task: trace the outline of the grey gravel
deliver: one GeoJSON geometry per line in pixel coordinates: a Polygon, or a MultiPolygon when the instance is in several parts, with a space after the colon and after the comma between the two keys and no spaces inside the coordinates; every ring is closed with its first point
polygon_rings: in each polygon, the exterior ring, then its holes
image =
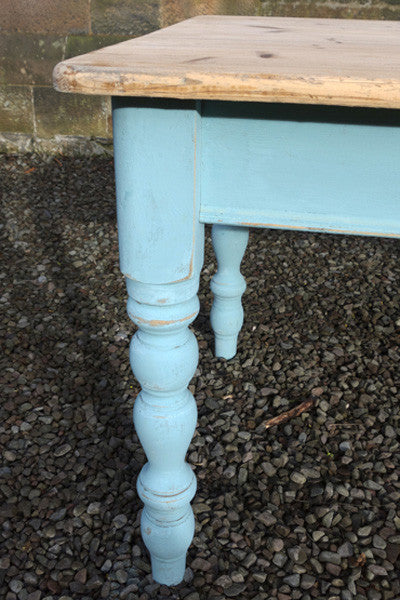
{"type": "Polygon", "coordinates": [[[278,553],[275,553],[272,559],[272,561],[275,565],[279,567],[283,567],[286,562],[287,562],[287,558],[285,554],[281,552],[276,552],[278,553]]]}
{"type": "Polygon", "coordinates": [[[298,574],[293,574],[284,577],[283,581],[292,587],[297,588],[295,587],[299,587],[300,581],[300,575],[298,574]]]}
{"type": "Polygon", "coordinates": [[[290,477],[291,480],[295,483],[302,485],[306,482],[307,478],[301,473],[297,472],[293,472],[290,477]]]}
{"type": "Polygon", "coordinates": [[[338,548],[337,552],[341,558],[348,558],[352,556],[353,556],[354,552],[352,544],[349,542],[345,542],[340,546],[338,548]]]}
{"type": "Polygon", "coordinates": [[[108,159],[1,155],[0,164],[2,261],[0,295],[1,365],[0,444],[3,452],[0,468],[0,598],[7,600],[157,600],[290,599],[394,600],[400,596],[399,566],[400,550],[400,401],[399,341],[400,337],[400,256],[398,241],[253,229],[242,269],[249,287],[244,295],[245,319],[237,356],[230,361],[215,358],[209,319],[211,300],[209,281],[216,267],[207,227],[206,256],[200,287],[201,311],[193,325],[202,357],[191,385],[198,407],[198,426],[187,455],[199,481],[193,507],[196,517],[196,534],[189,550],[184,582],[171,590],[152,581],[149,559],[140,537],[140,502],[134,485],[145,458],[131,421],[133,403],[139,389],[129,367],[128,350],[134,327],[126,313],[126,291],[119,269],[112,162],[108,159]],[[312,397],[315,407],[279,426],[265,430],[266,421],[312,397]]]}
{"type": "Polygon", "coordinates": [[[317,579],[313,576],[308,574],[304,574],[301,578],[301,588],[307,590],[313,587],[317,579]]]}

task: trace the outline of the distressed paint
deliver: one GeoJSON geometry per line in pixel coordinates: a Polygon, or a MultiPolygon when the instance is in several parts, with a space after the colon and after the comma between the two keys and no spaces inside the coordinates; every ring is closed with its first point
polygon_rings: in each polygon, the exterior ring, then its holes
{"type": "MultiPolygon", "coordinates": [[[[344,234],[362,236],[375,236],[399,238],[400,234],[398,233],[391,233],[377,234],[377,232],[356,230],[336,229],[327,227],[323,229],[306,226],[290,225],[285,224],[254,222],[256,223],[248,222],[239,222],[238,225],[243,226],[259,228],[280,229],[289,229],[300,231],[317,232],[321,232],[337,234],[344,234]]],[[[223,220],[217,219],[219,223],[223,220]]]]}
{"type": "MultiPolygon", "coordinates": [[[[193,471],[185,461],[186,452],[194,432],[197,418],[197,409],[195,401],[187,386],[195,371],[198,361],[198,347],[194,334],[187,327],[198,314],[199,304],[197,296],[198,278],[192,280],[191,295],[182,295],[179,304],[150,305],[137,301],[136,282],[127,279],[128,299],[128,314],[139,329],[132,339],[130,347],[130,361],[133,372],[140,383],[142,389],[135,401],[133,415],[135,427],[148,460],[140,472],[137,482],[138,493],[145,506],[141,518],[141,529],[143,540],[150,553],[152,566],[153,578],[160,583],[173,586],[182,580],[186,564],[186,553],[194,533],[194,518],[190,503],[196,491],[196,481],[193,471]],[[152,321],[146,317],[152,313],[156,318],[152,321]]],[[[169,286],[164,284],[156,287],[165,288],[169,286]]],[[[178,283],[169,285],[182,286],[178,283]]]]}
{"type": "Polygon", "coordinates": [[[238,334],[243,324],[243,310],[241,302],[241,297],[246,288],[246,283],[240,272],[240,264],[247,245],[249,234],[248,228],[223,225],[212,225],[212,241],[218,264],[218,269],[211,281],[211,287],[214,297],[210,315],[211,323],[215,336],[215,356],[230,359],[236,354],[238,334]]]}
{"type": "Polygon", "coordinates": [[[114,137],[118,226],[121,270],[126,277],[146,283],[168,283],[189,279],[201,260],[201,244],[197,244],[197,237],[202,238],[201,228],[198,218],[199,205],[196,190],[195,174],[199,115],[195,103],[190,101],[182,102],[169,100],[113,98],[113,123],[118,135],[114,137]]]}
{"type": "Polygon", "coordinates": [[[114,132],[117,200],[121,269],[126,276],[129,316],[138,327],[130,346],[130,360],[132,369],[142,388],[134,404],[133,418],[136,430],[148,460],[140,472],[137,482],[138,493],[144,504],[141,520],[142,538],[151,555],[153,579],[167,585],[176,585],[183,579],[187,551],[194,533],[194,518],[190,503],[196,491],[196,481],[193,471],[185,461],[185,456],[196,425],[197,413],[196,403],[187,386],[195,371],[198,361],[198,344],[189,327],[199,312],[197,293],[203,257],[203,227],[200,223],[195,172],[196,137],[198,114],[195,104],[152,101],[118,101],[114,100],[114,132]]]}
{"type": "Polygon", "coordinates": [[[190,321],[190,322],[196,317],[197,313],[192,313],[192,314],[187,316],[187,317],[182,318],[175,321],[173,320],[158,320],[154,319],[150,320],[147,320],[140,317],[136,317],[137,322],[141,324],[145,324],[149,325],[153,327],[160,327],[165,326],[176,323],[181,323],[186,321],[190,321]]]}
{"type": "Polygon", "coordinates": [[[400,110],[357,109],[240,103],[204,102],[203,107],[202,127],[203,145],[201,176],[201,220],[205,222],[343,233],[400,237],[400,110]]]}

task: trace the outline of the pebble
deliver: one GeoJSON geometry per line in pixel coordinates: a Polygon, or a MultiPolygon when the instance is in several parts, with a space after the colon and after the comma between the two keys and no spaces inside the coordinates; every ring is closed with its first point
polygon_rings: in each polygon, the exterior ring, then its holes
{"type": "Polygon", "coordinates": [[[193,560],[191,564],[191,567],[193,571],[198,571],[196,570],[204,571],[208,571],[211,569],[211,565],[212,566],[210,562],[200,557],[198,557],[193,560]]]}
{"type": "Polygon", "coordinates": [[[246,584],[236,583],[231,586],[226,589],[225,588],[224,594],[228,597],[235,597],[240,596],[244,592],[246,588],[246,584]]]}
{"type": "Polygon", "coordinates": [[[44,528],[43,532],[46,538],[54,538],[56,535],[56,530],[54,526],[53,525],[49,525],[44,528]]]}
{"type": "Polygon", "coordinates": [[[387,544],[385,540],[380,536],[376,534],[375,534],[372,539],[373,545],[375,548],[384,549],[386,548],[387,544]]]}
{"type": "Polygon", "coordinates": [[[10,560],[9,556],[2,556],[4,557],[0,557],[0,569],[2,570],[6,570],[9,568],[10,564],[10,560]]]}
{"type": "Polygon", "coordinates": [[[394,438],[398,435],[397,434],[395,430],[391,425],[387,425],[384,430],[384,433],[385,437],[390,438],[394,438]]]}
{"type": "Polygon", "coordinates": [[[334,516],[334,513],[335,512],[331,511],[329,512],[323,516],[322,521],[323,526],[327,528],[329,528],[331,527],[334,516]]]}
{"type": "Polygon", "coordinates": [[[370,525],[365,525],[367,526],[360,527],[357,532],[358,536],[362,537],[366,537],[370,535],[372,528],[370,525]]]}
{"type": "Polygon", "coordinates": [[[314,585],[317,579],[313,576],[308,574],[303,574],[301,577],[300,587],[303,589],[307,590],[311,589],[314,585]]]}
{"type": "Polygon", "coordinates": [[[130,594],[134,594],[138,591],[138,587],[137,584],[133,583],[126,587],[121,591],[119,596],[121,600],[125,600],[130,594]]]}
{"type": "Polygon", "coordinates": [[[88,515],[96,515],[100,514],[100,509],[101,505],[100,502],[93,502],[89,504],[86,511],[88,515]]]}
{"type": "Polygon", "coordinates": [[[128,578],[128,574],[125,570],[121,569],[118,569],[115,574],[116,576],[117,581],[121,584],[123,584],[127,582],[128,578]]]}
{"type": "Polygon", "coordinates": [[[307,480],[307,478],[302,473],[298,472],[293,472],[290,477],[291,480],[295,483],[299,485],[304,485],[304,484],[307,480]]]}
{"type": "Polygon", "coordinates": [[[273,477],[276,473],[277,470],[271,463],[267,462],[263,462],[261,466],[265,474],[269,477],[273,477]]]}
{"type": "Polygon", "coordinates": [[[321,538],[325,536],[325,532],[323,531],[317,530],[312,533],[312,537],[315,542],[318,542],[321,538]]]}
{"type": "Polygon", "coordinates": [[[215,584],[224,588],[230,586],[232,583],[232,578],[227,575],[221,575],[215,582],[215,584]]]}
{"type": "Polygon", "coordinates": [[[321,551],[318,558],[319,558],[320,563],[321,562],[331,563],[335,565],[340,565],[341,563],[341,558],[339,554],[335,552],[327,551],[321,551]]]}
{"type": "Polygon", "coordinates": [[[64,507],[61,507],[53,513],[50,517],[51,520],[56,522],[61,521],[65,518],[67,511],[68,510],[64,507]]]}
{"type": "Polygon", "coordinates": [[[14,462],[17,458],[17,456],[14,452],[7,450],[6,449],[3,453],[4,459],[10,462],[14,462]]]}
{"type": "Polygon", "coordinates": [[[325,400],[321,400],[318,405],[318,406],[324,413],[328,412],[329,408],[330,407],[328,402],[325,400]]]}
{"type": "Polygon", "coordinates": [[[127,524],[128,520],[127,516],[123,514],[120,514],[115,517],[112,522],[115,528],[119,529],[123,527],[127,524]]]}
{"type": "Polygon", "coordinates": [[[387,576],[387,571],[383,566],[375,564],[372,564],[368,566],[368,570],[372,573],[377,576],[387,576]]]}
{"type": "Polygon", "coordinates": [[[372,480],[368,480],[364,483],[364,487],[369,490],[371,490],[378,491],[382,489],[382,485],[372,480]]]}
{"type": "Polygon", "coordinates": [[[9,584],[9,589],[10,587],[11,591],[17,594],[23,589],[23,582],[17,579],[12,579],[9,584]]]}
{"type": "Polygon", "coordinates": [[[345,452],[351,450],[352,446],[350,441],[341,441],[339,445],[339,449],[343,452],[345,452]]]}
{"type": "Polygon", "coordinates": [[[276,517],[267,511],[265,511],[257,516],[257,519],[262,522],[265,526],[269,527],[275,524],[277,520],[276,517]]]}
{"type": "Polygon", "coordinates": [[[270,540],[269,538],[268,544],[270,548],[273,552],[279,552],[283,549],[284,545],[284,541],[280,538],[271,538],[270,540]]]}
{"type": "Polygon", "coordinates": [[[55,449],[54,452],[54,456],[57,457],[61,457],[65,455],[71,451],[72,449],[71,445],[69,444],[63,444],[55,449]]]}
{"type": "Polygon", "coordinates": [[[299,564],[303,564],[305,563],[307,559],[307,555],[303,548],[297,547],[293,547],[295,548],[289,548],[287,552],[290,559],[295,563],[299,564]]]}
{"type": "Polygon", "coordinates": [[[287,559],[286,555],[280,552],[278,552],[274,554],[272,561],[275,565],[282,568],[287,561],[287,559]]]}
{"type": "Polygon", "coordinates": [[[101,571],[106,573],[109,572],[112,567],[112,562],[110,559],[106,559],[103,564],[101,568],[101,571]]]}
{"type": "Polygon", "coordinates": [[[299,587],[300,583],[300,575],[296,573],[284,577],[283,579],[284,583],[287,583],[290,587],[295,588],[299,587]]]}
{"type": "Polygon", "coordinates": [[[349,542],[344,542],[343,544],[338,547],[337,552],[339,556],[343,558],[347,558],[353,556],[354,554],[353,545],[349,542]]]}

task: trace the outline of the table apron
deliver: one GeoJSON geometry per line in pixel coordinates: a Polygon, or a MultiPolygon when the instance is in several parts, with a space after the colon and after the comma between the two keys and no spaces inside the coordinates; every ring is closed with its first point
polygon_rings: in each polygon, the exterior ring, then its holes
{"type": "Polygon", "coordinates": [[[400,111],[313,106],[218,102],[203,102],[201,113],[201,159],[198,164],[200,185],[200,220],[205,223],[223,223],[232,225],[290,229],[391,237],[400,237],[400,111]]]}

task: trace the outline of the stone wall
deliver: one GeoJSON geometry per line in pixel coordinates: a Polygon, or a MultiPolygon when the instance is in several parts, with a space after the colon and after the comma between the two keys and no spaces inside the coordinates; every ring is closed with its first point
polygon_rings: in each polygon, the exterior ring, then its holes
{"type": "Polygon", "coordinates": [[[51,77],[53,66],[63,59],[150,32],[198,14],[220,14],[321,17],[400,20],[400,0],[154,0],[0,0],[0,149],[35,149],[68,151],[77,149],[103,150],[111,136],[110,106],[108,98],[56,93],[52,88],[51,77]]]}

